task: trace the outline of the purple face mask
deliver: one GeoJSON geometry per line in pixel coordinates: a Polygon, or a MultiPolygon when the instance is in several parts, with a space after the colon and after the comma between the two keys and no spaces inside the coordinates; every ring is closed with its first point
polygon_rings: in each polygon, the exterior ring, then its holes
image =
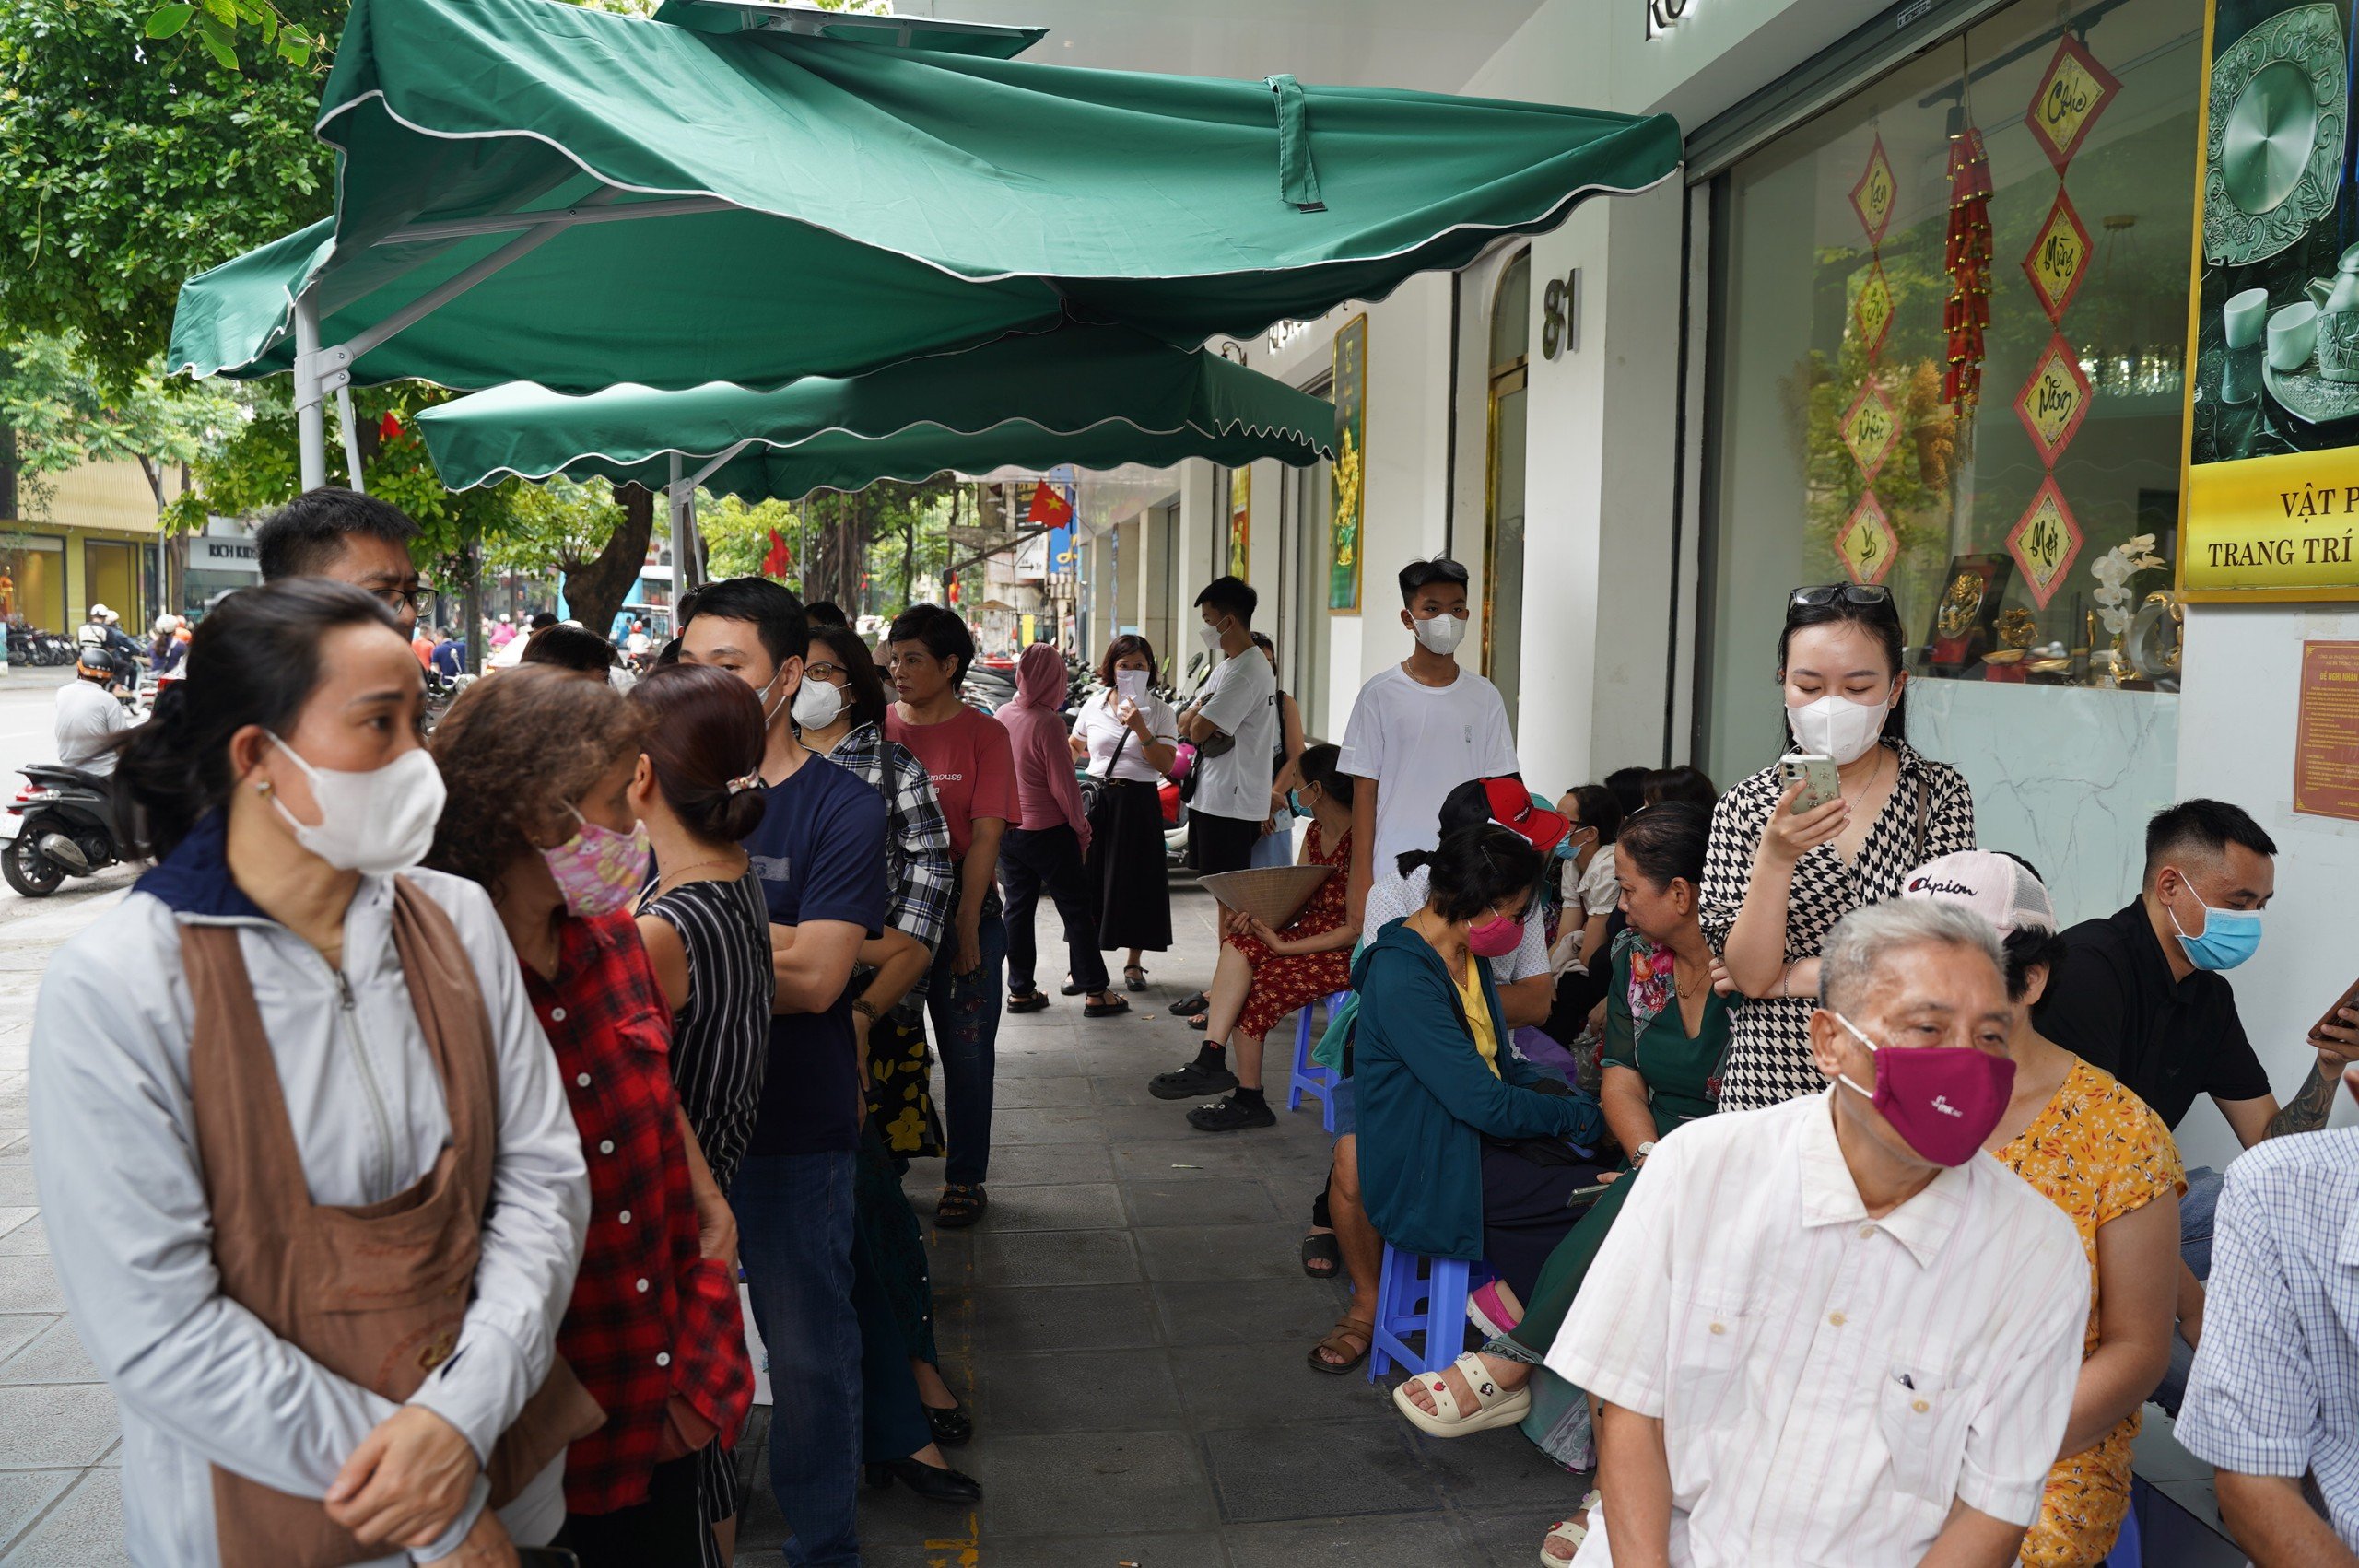
{"type": "Polygon", "coordinates": [[[574,811],[580,828],[573,839],[540,852],[564,898],[569,914],[581,919],[607,915],[627,906],[643,883],[651,852],[645,826],[639,823],[627,834],[592,823],[574,811]]]}
{"type": "Polygon", "coordinates": [[[1868,1099],[1915,1152],[1935,1164],[1954,1167],[1969,1161],[2000,1123],[2008,1106],[2016,1067],[2013,1060],[1968,1047],[1879,1047],[1837,1012],[1835,1020],[1870,1049],[1875,1060],[1876,1083],[1872,1094],[1844,1075],[1839,1082],[1868,1099]]]}

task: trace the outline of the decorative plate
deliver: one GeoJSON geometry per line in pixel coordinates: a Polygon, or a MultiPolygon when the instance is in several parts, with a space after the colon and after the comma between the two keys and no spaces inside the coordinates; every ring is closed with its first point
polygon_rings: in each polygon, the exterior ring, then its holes
{"type": "Polygon", "coordinates": [[[2310,425],[2328,425],[2359,417],[2359,383],[2329,381],[2318,373],[2315,356],[2294,371],[2281,371],[2264,363],[2265,384],[2272,399],[2287,413],[2310,425]]]}
{"type": "Polygon", "coordinates": [[[2300,6],[2268,18],[2237,40],[2213,62],[2210,88],[2203,215],[2203,247],[2207,263],[2246,264],[2277,254],[2295,242],[2332,206],[2345,134],[2344,46],[2335,5],[2300,6]]]}

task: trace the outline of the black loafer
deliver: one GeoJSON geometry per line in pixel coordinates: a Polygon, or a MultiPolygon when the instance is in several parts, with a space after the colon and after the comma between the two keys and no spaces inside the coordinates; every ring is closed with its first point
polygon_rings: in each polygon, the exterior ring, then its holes
{"type": "Polygon", "coordinates": [[[946,1409],[924,1406],[926,1421],[935,1443],[942,1447],[962,1446],[971,1440],[974,1429],[971,1414],[962,1403],[946,1409]]]}
{"type": "Polygon", "coordinates": [[[1249,1105],[1232,1096],[1212,1104],[1203,1105],[1188,1113],[1188,1119],[1192,1128],[1208,1132],[1221,1132],[1275,1126],[1276,1117],[1264,1100],[1257,1106],[1249,1105]]]}
{"type": "Polygon", "coordinates": [[[868,1484],[874,1489],[885,1489],[897,1480],[927,1500],[970,1505],[980,1501],[983,1491],[975,1480],[952,1469],[933,1467],[911,1458],[881,1463],[869,1463],[866,1468],[868,1484]]]}
{"type": "Polygon", "coordinates": [[[1206,1095],[1222,1094],[1238,1086],[1236,1075],[1223,1065],[1208,1068],[1193,1060],[1177,1071],[1157,1075],[1149,1082],[1150,1094],[1162,1100],[1196,1099],[1206,1095]]]}

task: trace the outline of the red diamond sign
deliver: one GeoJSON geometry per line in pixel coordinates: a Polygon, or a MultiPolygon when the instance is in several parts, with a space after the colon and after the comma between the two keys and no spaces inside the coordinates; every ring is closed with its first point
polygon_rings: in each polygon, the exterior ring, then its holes
{"type": "Polygon", "coordinates": [[[1863,493],[1846,523],[1837,544],[1837,553],[1854,581],[1863,584],[1881,583],[1893,568],[1900,544],[1885,511],[1872,491],[1863,493]]]}
{"type": "Polygon", "coordinates": [[[2120,82],[2102,65],[2082,42],[2068,33],[2061,41],[2025,115],[2027,124],[2060,175],[2079,148],[2092,126],[2119,91],[2120,82]]]}
{"type": "Polygon", "coordinates": [[[1879,355],[1894,316],[1894,301],[1879,261],[1873,262],[1866,270],[1852,306],[1853,323],[1867,358],[1872,362],[1879,355]]]}
{"type": "Polygon", "coordinates": [[[2053,204],[2030,251],[2023,257],[2021,264],[2050,321],[2058,323],[2085,277],[2092,251],[2090,237],[2060,184],[2053,204]]]}
{"type": "Polygon", "coordinates": [[[2044,610],[2069,573],[2083,544],[2083,536],[2052,474],[2047,476],[2006,540],[2008,549],[2024,572],[2036,603],[2044,610]]]}
{"type": "Polygon", "coordinates": [[[2046,465],[2052,466],[2085,417],[2092,397],[2092,386],[2065,339],[2059,333],[2047,344],[2013,405],[2046,465]]]}
{"type": "Polygon", "coordinates": [[[1896,180],[1878,133],[1874,139],[1867,166],[1850,193],[1850,200],[1872,245],[1879,245],[1887,228],[1896,200],[1896,180]]]}
{"type": "Polygon", "coordinates": [[[1838,426],[1840,437],[1860,468],[1863,483],[1872,484],[1898,440],[1898,418],[1875,377],[1869,376],[1838,426]]]}

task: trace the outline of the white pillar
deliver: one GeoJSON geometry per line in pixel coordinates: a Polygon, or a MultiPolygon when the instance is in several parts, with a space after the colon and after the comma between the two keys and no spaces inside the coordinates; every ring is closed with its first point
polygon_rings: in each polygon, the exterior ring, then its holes
{"type": "Polygon", "coordinates": [[[323,397],[314,368],[321,345],[316,289],[308,289],[294,301],[297,361],[294,396],[299,425],[299,474],[301,489],[309,490],[326,484],[326,455],[323,397]]]}

